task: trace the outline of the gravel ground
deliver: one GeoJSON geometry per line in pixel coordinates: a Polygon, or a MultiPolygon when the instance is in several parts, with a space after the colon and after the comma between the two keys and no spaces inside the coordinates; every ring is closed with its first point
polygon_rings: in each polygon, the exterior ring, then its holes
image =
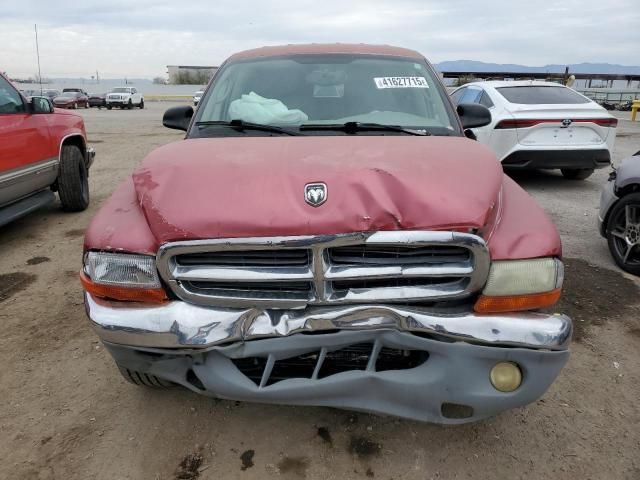
{"type": "MultiPolygon", "coordinates": [[[[568,278],[560,309],[575,317],[577,330],[571,360],[549,392],[536,403],[483,422],[457,427],[446,427],[324,408],[272,406],[213,400],[183,391],[150,391],[126,384],[86,322],[78,278],[83,232],[91,217],[120,181],[156,146],[181,138],[181,133],[162,128],[160,118],[168,103],[149,103],[144,111],[81,111],[98,158],[91,174],[92,204],[88,211],[77,214],[63,214],[56,204],[0,229],[0,321],[4,329],[0,341],[0,478],[15,479],[269,479],[381,478],[386,479],[493,478],[640,479],[640,326],[638,281],[617,271],[595,226],[599,191],[609,172],[601,170],[586,181],[568,181],[554,173],[517,174],[513,177],[541,203],[556,223],[563,238],[568,278]]],[[[640,148],[640,125],[621,120],[615,156],[617,161],[640,148]]]]}

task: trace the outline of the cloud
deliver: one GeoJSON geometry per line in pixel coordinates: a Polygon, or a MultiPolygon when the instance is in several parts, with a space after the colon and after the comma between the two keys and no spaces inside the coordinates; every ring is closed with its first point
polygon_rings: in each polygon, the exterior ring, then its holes
{"type": "Polygon", "coordinates": [[[466,59],[535,65],[550,63],[604,62],[640,65],[640,11],[635,0],[574,0],[534,2],[517,2],[506,0],[351,0],[245,1],[171,0],[99,0],[69,1],[26,0],[5,5],[0,20],[0,68],[15,76],[32,75],[37,69],[32,24],[38,23],[43,74],[47,76],[88,76],[97,70],[105,77],[149,77],[164,74],[166,64],[220,64],[229,54],[243,49],[283,43],[346,42],[385,43],[409,47],[422,52],[432,61],[466,59]]]}

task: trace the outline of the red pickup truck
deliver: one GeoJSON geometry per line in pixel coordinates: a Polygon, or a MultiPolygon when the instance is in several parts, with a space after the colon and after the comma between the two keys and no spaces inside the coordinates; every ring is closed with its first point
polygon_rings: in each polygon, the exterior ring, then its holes
{"type": "Polygon", "coordinates": [[[88,171],[96,153],[88,147],[83,119],[78,115],[54,109],[49,99],[45,97],[30,97],[27,101],[6,77],[0,74],[0,226],[47,204],[54,200],[54,191],[58,192],[63,209],[69,211],[80,211],[86,209],[89,203],[88,171]]]}
{"type": "Polygon", "coordinates": [[[533,401],[545,392],[568,360],[572,323],[565,315],[543,313],[559,299],[563,280],[560,238],[554,226],[535,201],[505,174],[492,151],[465,136],[465,130],[490,123],[489,109],[477,104],[453,106],[433,67],[416,51],[385,46],[319,44],[262,48],[235,54],[220,67],[195,110],[187,105],[167,110],[163,125],[186,131],[186,139],[155,149],[102,207],[86,232],[82,279],[87,315],[127,381],[151,387],[183,386],[195,392],[227,399],[286,404],[334,406],[444,423],[472,422],[533,401]]]}

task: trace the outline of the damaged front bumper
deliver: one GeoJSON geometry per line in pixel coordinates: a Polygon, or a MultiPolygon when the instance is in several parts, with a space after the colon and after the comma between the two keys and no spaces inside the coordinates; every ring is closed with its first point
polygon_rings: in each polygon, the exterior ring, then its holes
{"type": "Polygon", "coordinates": [[[296,310],[231,309],[202,307],[178,301],[155,306],[109,302],[85,295],[87,313],[96,331],[121,367],[141,375],[149,375],[184,386],[194,391],[222,398],[270,403],[341,407],[441,423],[460,423],[477,420],[532,402],[544,393],[567,361],[572,325],[567,316],[529,313],[480,316],[471,312],[388,305],[321,307],[296,310]],[[495,389],[490,380],[491,369],[499,362],[516,363],[522,373],[522,384],[514,391],[505,394],[495,389]]]}

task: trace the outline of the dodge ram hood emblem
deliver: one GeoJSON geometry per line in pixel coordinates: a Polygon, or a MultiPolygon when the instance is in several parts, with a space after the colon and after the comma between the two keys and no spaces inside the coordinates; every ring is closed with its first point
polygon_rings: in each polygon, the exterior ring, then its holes
{"type": "Polygon", "coordinates": [[[570,119],[566,119],[562,120],[562,127],[565,128],[569,127],[572,123],[572,120],[570,119]]]}
{"type": "Polygon", "coordinates": [[[319,183],[309,183],[305,185],[305,202],[314,207],[317,207],[321,205],[326,201],[328,192],[327,187],[325,183],[317,182],[319,183]]]}

